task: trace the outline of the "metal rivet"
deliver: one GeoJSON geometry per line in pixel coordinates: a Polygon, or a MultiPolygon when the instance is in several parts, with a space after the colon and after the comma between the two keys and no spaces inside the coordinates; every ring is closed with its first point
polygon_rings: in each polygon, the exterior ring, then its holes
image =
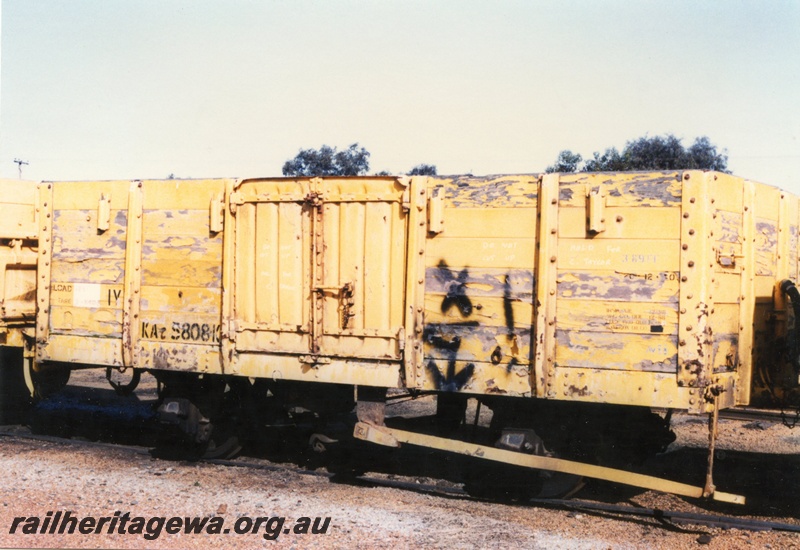
{"type": "Polygon", "coordinates": [[[683,215],[683,218],[687,218],[689,217],[689,213],[687,212],[686,211],[683,215]]]}
{"type": "Polygon", "coordinates": [[[695,265],[693,261],[689,261],[688,264],[689,267],[693,267],[695,265]]]}
{"type": "Polygon", "coordinates": [[[685,276],[682,276],[681,279],[682,282],[685,282],[689,279],[685,276]]]}
{"type": "Polygon", "coordinates": [[[688,249],[688,245],[687,244],[683,244],[682,246],[682,250],[686,250],[688,249]]]}
{"type": "Polygon", "coordinates": [[[692,229],[689,229],[688,233],[690,234],[688,235],[694,235],[695,233],[696,232],[692,229]]]}

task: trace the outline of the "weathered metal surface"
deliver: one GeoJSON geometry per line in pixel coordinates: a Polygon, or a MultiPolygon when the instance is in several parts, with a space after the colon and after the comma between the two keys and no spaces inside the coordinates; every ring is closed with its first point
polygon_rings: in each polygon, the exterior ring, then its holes
{"type": "Polygon", "coordinates": [[[677,354],[676,337],[671,335],[651,334],[632,334],[570,330],[556,330],[556,362],[559,370],[569,367],[621,370],[637,370],[651,372],[676,372],[677,354]]]}
{"type": "Polygon", "coordinates": [[[0,205],[3,214],[0,218],[0,239],[36,239],[38,235],[38,185],[34,182],[24,180],[0,179],[0,205]]]}
{"type": "Polygon", "coordinates": [[[404,295],[407,290],[408,180],[392,178],[315,179],[304,180],[246,180],[237,185],[233,196],[235,235],[233,266],[234,294],[230,321],[235,328],[235,348],[238,353],[229,366],[235,373],[244,353],[296,354],[295,362],[302,356],[350,359],[357,358],[400,361],[405,344],[406,314],[404,295]]]}
{"type": "Polygon", "coordinates": [[[521,203],[535,204],[538,190],[538,175],[500,175],[480,177],[468,176],[440,177],[435,178],[435,185],[444,189],[446,203],[456,208],[467,207],[475,207],[484,208],[488,207],[499,208],[512,206],[521,203]]]}
{"type": "Polygon", "coordinates": [[[23,333],[32,333],[34,328],[36,307],[36,268],[37,261],[36,240],[38,232],[37,185],[29,181],[0,179],[0,251],[0,346],[23,347],[23,333]]]}
{"type": "Polygon", "coordinates": [[[532,351],[533,292],[538,184],[535,178],[528,176],[479,178],[431,178],[428,183],[431,192],[444,193],[442,231],[430,232],[425,246],[425,327],[423,332],[424,366],[420,387],[445,391],[523,395],[530,392],[528,377],[532,351]]]}
{"type": "MultiPolygon", "coordinates": [[[[161,181],[127,182],[57,182],[40,187],[38,360],[62,360],[365,385],[522,396],[683,408],[699,412],[747,401],[754,367],[786,332],[786,306],[774,292],[777,279],[798,275],[798,198],[729,175],[693,172],[468,177],[358,178],[161,181]]],[[[30,266],[6,277],[31,278],[30,266]]]]}
{"type": "Polygon", "coordinates": [[[531,385],[537,397],[555,397],[554,379],[556,372],[555,356],[556,340],[556,331],[558,239],[559,189],[559,176],[554,174],[543,175],[540,181],[539,204],[539,227],[538,254],[536,260],[536,284],[534,354],[534,370],[531,377],[531,385]]]}
{"type": "Polygon", "coordinates": [[[775,277],[776,273],[778,233],[777,221],[762,219],[756,219],[755,235],[756,243],[755,247],[756,253],[756,275],[771,277],[775,277]]]}
{"type": "Polygon", "coordinates": [[[609,301],[560,300],[557,306],[558,329],[563,330],[578,330],[584,332],[602,332],[615,333],[676,335],[678,328],[678,310],[676,304],[670,304],[630,301],[625,302],[609,301]]]}
{"type": "MultiPolygon", "coordinates": [[[[678,348],[678,385],[702,389],[710,385],[712,336],[709,319],[713,308],[713,298],[711,285],[714,281],[711,273],[714,258],[711,221],[712,199],[710,190],[713,174],[698,172],[685,172],[681,209],[682,219],[680,230],[681,242],[680,273],[681,277],[678,348]]],[[[701,413],[706,405],[700,394],[689,399],[690,410],[701,413]]]]}
{"type": "Polygon", "coordinates": [[[636,271],[626,272],[569,271],[563,270],[558,273],[557,287],[559,299],[578,299],[593,300],[678,303],[680,276],[677,271],[669,272],[636,271]]]}
{"type": "Polygon", "coordinates": [[[161,369],[217,373],[222,372],[220,352],[222,305],[223,228],[213,226],[208,206],[225,193],[228,182],[223,179],[205,180],[148,180],[141,183],[141,218],[138,223],[138,230],[141,234],[139,292],[132,292],[131,316],[139,314],[131,340],[137,365],[161,369]]]}
{"type": "Polygon", "coordinates": [[[585,208],[587,198],[585,188],[603,187],[606,197],[606,206],[611,207],[624,206],[667,207],[680,205],[681,199],[681,172],[645,173],[624,173],[568,174],[562,175],[559,187],[559,202],[562,207],[572,206],[585,208]]]}
{"type": "Polygon", "coordinates": [[[755,299],[755,211],[754,207],[756,185],[749,181],[743,181],[742,213],[742,230],[741,234],[742,248],[740,287],[740,293],[738,355],[738,367],[737,372],[740,382],[736,388],[736,402],[741,405],[750,403],[751,392],[754,370],[754,331],[755,299]]]}
{"type": "MultiPolygon", "coordinates": [[[[425,177],[418,176],[412,178],[408,189],[407,199],[403,207],[408,213],[407,274],[405,288],[405,306],[404,331],[399,340],[403,350],[403,372],[404,378],[399,381],[400,386],[405,385],[410,388],[418,388],[425,384],[424,353],[421,339],[424,328],[424,306],[426,277],[425,266],[425,250],[427,218],[426,206],[430,206],[427,201],[429,180],[425,177]]],[[[436,195],[441,195],[441,189],[436,195]]]]}

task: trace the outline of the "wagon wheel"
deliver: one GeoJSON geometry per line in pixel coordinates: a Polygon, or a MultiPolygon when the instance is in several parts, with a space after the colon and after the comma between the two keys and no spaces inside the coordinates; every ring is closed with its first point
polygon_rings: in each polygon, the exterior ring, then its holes
{"type": "MultiPolygon", "coordinates": [[[[543,470],[538,470],[481,460],[470,465],[466,477],[464,488],[471,495],[492,500],[516,502],[524,502],[534,498],[566,498],[581,489],[585,485],[581,476],[543,470]]],[[[495,444],[497,448],[534,455],[555,457],[554,453],[547,451],[540,437],[531,429],[512,429],[505,429],[495,444]]]]}
{"type": "MultiPolygon", "coordinates": [[[[484,460],[475,460],[467,467],[464,489],[472,495],[493,500],[522,502],[534,498],[564,498],[577,492],[584,486],[583,477],[559,472],[532,469],[484,460]]],[[[570,458],[576,458],[559,440],[563,430],[556,427],[557,422],[534,405],[501,399],[485,401],[493,413],[489,433],[495,447],[521,453],[558,458],[564,456],[564,451],[570,458]]],[[[555,419],[561,419],[564,415],[557,415],[555,419]]],[[[567,429],[570,433],[578,431],[567,429]]]]}
{"type": "Polygon", "coordinates": [[[164,438],[157,444],[156,453],[166,457],[194,460],[202,458],[207,459],[229,459],[235,457],[242,449],[238,434],[238,410],[240,406],[240,396],[235,384],[230,384],[224,377],[207,375],[203,378],[185,373],[162,373],[156,374],[163,386],[160,396],[162,400],[158,410],[163,424],[167,424],[180,433],[180,438],[164,438]]]}
{"type": "Polygon", "coordinates": [[[38,369],[34,368],[30,368],[30,375],[34,390],[34,399],[45,399],[62,390],[67,384],[70,378],[71,370],[68,365],[54,363],[38,369]]]}

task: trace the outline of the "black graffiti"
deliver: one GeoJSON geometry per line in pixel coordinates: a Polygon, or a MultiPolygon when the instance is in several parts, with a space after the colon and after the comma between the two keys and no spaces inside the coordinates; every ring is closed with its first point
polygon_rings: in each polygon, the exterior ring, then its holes
{"type": "Polygon", "coordinates": [[[469,274],[466,268],[460,271],[457,277],[454,277],[446,262],[442,259],[437,266],[439,269],[438,275],[443,282],[447,293],[441,304],[441,311],[444,315],[455,305],[463,317],[467,317],[472,314],[473,308],[470,298],[466,294],[466,284],[469,274]]]}
{"type": "MultiPolygon", "coordinates": [[[[473,334],[477,337],[480,324],[477,320],[466,320],[454,323],[429,324],[425,328],[423,337],[427,343],[446,359],[447,365],[443,374],[436,361],[430,358],[426,366],[433,379],[435,386],[438,390],[451,392],[463,389],[475,375],[475,363],[469,363],[457,373],[456,369],[462,338],[461,333],[468,337],[473,334]]],[[[435,275],[441,283],[446,293],[441,303],[441,311],[444,315],[455,306],[463,319],[469,319],[475,310],[481,310],[480,305],[474,307],[468,292],[469,271],[466,267],[455,274],[443,259],[439,261],[435,275]]],[[[503,279],[503,313],[506,332],[506,340],[510,342],[512,355],[517,353],[517,336],[515,326],[513,302],[520,299],[513,295],[511,276],[508,272],[503,279]]],[[[490,360],[493,365],[501,364],[505,356],[499,344],[491,353],[490,360]]],[[[519,362],[516,357],[510,357],[505,369],[510,373],[519,362]]]]}
{"type": "Polygon", "coordinates": [[[475,327],[478,323],[472,322],[451,324],[433,324],[426,326],[423,337],[431,346],[443,352],[447,359],[447,367],[443,375],[435,361],[431,359],[426,366],[434,381],[435,387],[439,390],[449,392],[460,391],[470,380],[474,374],[475,366],[472,362],[456,373],[456,365],[458,357],[458,351],[462,341],[459,335],[445,336],[456,327],[475,327]]]}
{"type": "Polygon", "coordinates": [[[473,363],[470,363],[457,373],[455,373],[455,359],[448,360],[447,375],[443,376],[433,360],[426,365],[433,377],[435,386],[439,390],[447,392],[453,392],[461,390],[469,381],[473,376],[475,367],[473,363]]]}
{"type": "Polygon", "coordinates": [[[511,341],[515,338],[514,323],[513,300],[511,292],[510,276],[506,273],[504,280],[503,305],[505,322],[507,330],[507,340],[511,341]]]}

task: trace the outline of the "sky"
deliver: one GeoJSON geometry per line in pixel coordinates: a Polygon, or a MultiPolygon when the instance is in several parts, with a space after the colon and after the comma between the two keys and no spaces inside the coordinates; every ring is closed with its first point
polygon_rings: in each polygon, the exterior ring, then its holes
{"type": "Polygon", "coordinates": [[[0,15],[0,177],[18,177],[17,159],[25,160],[23,178],[37,180],[103,179],[280,176],[283,163],[302,149],[328,145],[344,148],[356,142],[371,152],[371,171],[404,172],[421,163],[436,164],[440,174],[540,173],[566,148],[585,156],[642,136],[674,134],[687,146],[703,135],[729,154],[729,169],[738,175],[800,193],[800,1],[523,1],[489,2],[463,1],[71,0],[2,0],[0,15]]]}

